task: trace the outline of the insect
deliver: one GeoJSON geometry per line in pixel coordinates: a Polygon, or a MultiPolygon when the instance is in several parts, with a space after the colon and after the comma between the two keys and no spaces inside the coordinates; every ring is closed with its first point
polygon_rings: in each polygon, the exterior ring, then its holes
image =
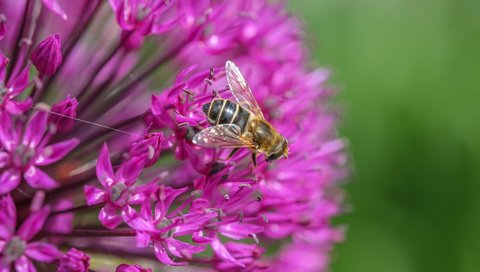
{"type": "Polygon", "coordinates": [[[252,150],[252,161],[256,166],[256,158],[258,153],[264,153],[268,162],[276,160],[282,157],[288,157],[288,140],[282,135],[265,119],[263,114],[249,87],[239,69],[232,61],[227,61],[225,65],[227,79],[230,90],[235,98],[236,102],[227,99],[215,98],[209,103],[202,106],[202,110],[205,114],[209,122],[212,126],[202,130],[193,137],[192,142],[197,145],[205,147],[224,148],[233,148],[230,158],[239,148],[246,147],[252,150]]]}

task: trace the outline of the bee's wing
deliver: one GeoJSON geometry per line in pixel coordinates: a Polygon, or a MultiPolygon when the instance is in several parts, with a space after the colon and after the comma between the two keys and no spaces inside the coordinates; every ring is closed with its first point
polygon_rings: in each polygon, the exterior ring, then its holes
{"type": "Polygon", "coordinates": [[[230,89],[240,106],[245,108],[250,111],[257,116],[264,118],[263,114],[251,90],[245,80],[238,67],[231,61],[227,61],[225,65],[227,79],[230,89]]]}
{"type": "Polygon", "coordinates": [[[237,125],[233,124],[222,124],[206,128],[201,131],[194,136],[192,142],[197,145],[205,147],[224,148],[254,147],[254,144],[250,140],[245,138],[241,136],[241,130],[237,125]]]}

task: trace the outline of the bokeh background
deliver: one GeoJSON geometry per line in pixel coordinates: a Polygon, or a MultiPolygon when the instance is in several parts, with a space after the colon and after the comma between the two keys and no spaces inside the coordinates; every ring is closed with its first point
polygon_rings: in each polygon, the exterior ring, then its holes
{"type": "Polygon", "coordinates": [[[314,64],[329,67],[333,72],[332,83],[338,87],[340,93],[336,100],[342,109],[341,135],[349,139],[354,173],[350,183],[345,185],[353,211],[337,219],[335,223],[348,225],[347,240],[335,249],[332,272],[379,271],[400,272],[411,271],[480,271],[480,113],[480,0],[294,0],[290,4],[293,11],[305,20],[310,44],[314,51],[314,64]]]}

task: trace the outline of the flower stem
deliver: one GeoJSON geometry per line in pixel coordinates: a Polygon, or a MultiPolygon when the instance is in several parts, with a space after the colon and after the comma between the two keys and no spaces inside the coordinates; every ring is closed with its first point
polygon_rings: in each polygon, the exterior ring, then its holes
{"type": "MultiPolygon", "coordinates": [[[[161,66],[169,61],[182,51],[185,45],[189,44],[190,37],[170,49],[166,54],[162,56],[152,63],[137,76],[128,77],[126,82],[121,82],[110,91],[106,92],[111,96],[109,98],[103,101],[103,105],[114,105],[120,101],[128,94],[127,90],[132,90],[135,85],[149,76],[157,69],[161,66]]],[[[91,107],[97,109],[89,116],[101,116],[106,111],[102,110],[106,107],[99,106],[91,107]]],[[[129,75],[134,73],[130,72],[129,75]]]]}
{"type": "MultiPolygon", "coordinates": [[[[27,16],[29,12],[32,0],[28,0],[25,4],[24,12],[23,15],[22,19],[17,36],[13,45],[13,49],[12,60],[11,64],[15,63],[16,58],[17,58],[19,47],[18,45],[22,37],[27,21],[29,17],[27,16]]],[[[8,82],[13,71],[13,65],[10,65],[6,75],[5,82],[8,82]]]]}
{"type": "Polygon", "coordinates": [[[14,49],[12,59],[12,65],[8,75],[6,79],[15,78],[22,68],[29,48],[32,42],[32,39],[36,24],[36,22],[39,17],[40,12],[41,8],[41,4],[33,0],[28,0],[25,7],[23,20],[17,36],[16,41],[14,45],[14,49]]]}
{"type": "Polygon", "coordinates": [[[54,216],[59,214],[71,212],[83,212],[98,208],[99,207],[103,206],[105,203],[98,203],[100,204],[92,205],[88,205],[86,204],[70,208],[63,210],[55,211],[51,213],[50,212],[50,216],[54,216]]]}
{"type": "MultiPolygon", "coordinates": [[[[79,106],[85,105],[89,105],[91,103],[94,96],[94,93],[89,93],[88,97],[87,95],[88,91],[94,81],[100,73],[100,72],[105,66],[117,53],[122,46],[129,38],[132,32],[131,31],[126,35],[121,37],[120,41],[117,44],[105,58],[101,61],[92,74],[93,75],[89,77],[88,81],[85,85],[81,90],[77,98],[79,102],[81,102],[85,99],[85,103],[80,103],[79,106]]],[[[77,110],[80,112],[81,108],[77,110]]]]}
{"type": "MultiPolygon", "coordinates": [[[[55,81],[56,77],[60,74],[62,68],[67,61],[69,56],[75,46],[81,38],[87,31],[86,31],[93,22],[93,19],[100,9],[104,1],[98,0],[94,8],[90,13],[83,21],[80,25],[74,28],[74,32],[69,38],[67,43],[64,49],[63,57],[63,61],[60,65],[57,71],[53,76],[49,77],[43,85],[40,91],[38,97],[34,100],[37,101],[42,100],[51,86],[51,84],[55,81]]],[[[86,3],[82,11],[82,14],[85,14],[90,6],[90,3],[86,3]]]]}
{"type": "Polygon", "coordinates": [[[51,236],[74,237],[80,237],[84,238],[93,237],[127,237],[136,235],[136,231],[131,229],[117,229],[113,230],[103,229],[74,229],[69,233],[62,233],[46,231],[42,233],[47,236],[51,236]]]}

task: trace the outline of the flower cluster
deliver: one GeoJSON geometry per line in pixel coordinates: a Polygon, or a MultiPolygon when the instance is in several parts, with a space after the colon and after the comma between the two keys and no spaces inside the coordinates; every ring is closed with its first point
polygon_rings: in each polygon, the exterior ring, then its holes
{"type": "Polygon", "coordinates": [[[331,247],[342,240],[342,231],[332,226],[329,220],[341,212],[342,195],[337,183],[346,176],[344,142],[336,137],[336,114],[327,102],[334,91],[326,86],[329,71],[309,68],[301,23],[286,11],[284,3],[264,0],[228,1],[194,0],[131,0],[91,1],[23,0],[2,2],[0,6],[0,223],[0,270],[33,271],[76,271],[103,270],[103,258],[119,257],[115,271],[151,271],[163,266],[189,266],[194,272],[207,267],[220,271],[284,271],[288,268],[298,271],[327,271],[331,247]],[[226,60],[232,60],[240,67],[266,118],[289,142],[290,158],[268,163],[261,154],[255,166],[250,159],[251,150],[244,148],[233,154],[231,149],[204,148],[191,143],[194,135],[209,125],[202,107],[216,97],[235,100],[230,91],[224,67],[226,60]]]}

